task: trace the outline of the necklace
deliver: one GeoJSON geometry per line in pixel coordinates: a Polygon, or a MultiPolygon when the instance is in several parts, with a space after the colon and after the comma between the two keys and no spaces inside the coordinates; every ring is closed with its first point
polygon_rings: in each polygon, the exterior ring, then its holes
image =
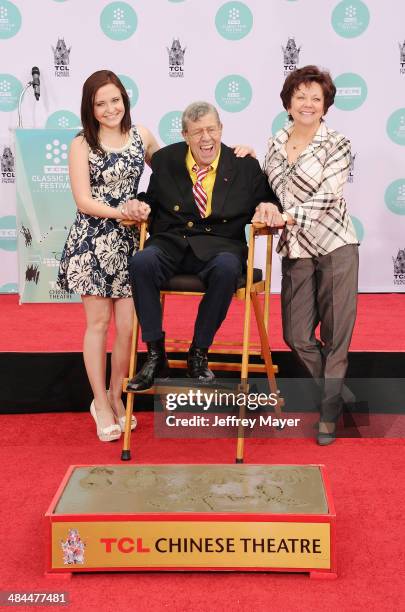
{"type": "Polygon", "coordinates": [[[301,147],[305,148],[313,139],[313,135],[311,135],[311,137],[306,139],[302,141],[298,141],[295,143],[293,143],[291,137],[294,135],[292,134],[291,133],[288,140],[291,146],[294,151],[301,147]]]}
{"type": "Polygon", "coordinates": [[[293,150],[295,150],[298,148],[303,146],[304,147],[308,145],[312,140],[312,137],[310,140],[302,141],[303,142],[298,142],[295,144],[294,145],[291,141],[290,143],[292,147],[293,150]]]}
{"type": "Polygon", "coordinates": [[[107,150],[115,150],[119,151],[125,147],[128,141],[129,137],[129,133],[125,133],[127,134],[120,134],[119,142],[112,144],[105,142],[100,138],[100,144],[107,150]]]}

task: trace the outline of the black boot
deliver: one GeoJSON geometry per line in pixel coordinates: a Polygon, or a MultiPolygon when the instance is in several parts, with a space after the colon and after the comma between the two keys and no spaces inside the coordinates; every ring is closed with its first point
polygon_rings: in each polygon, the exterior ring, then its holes
{"type": "Polygon", "coordinates": [[[193,343],[190,347],[187,358],[187,364],[188,368],[187,373],[188,377],[199,380],[201,382],[208,382],[213,381],[215,377],[212,371],[208,367],[208,348],[198,348],[193,343]]]}
{"type": "Polygon", "coordinates": [[[153,385],[155,378],[167,378],[169,375],[169,366],[167,356],[165,350],[164,335],[158,340],[147,343],[148,352],[146,361],[141,369],[132,379],[128,381],[127,389],[134,392],[149,389],[153,385]]]}

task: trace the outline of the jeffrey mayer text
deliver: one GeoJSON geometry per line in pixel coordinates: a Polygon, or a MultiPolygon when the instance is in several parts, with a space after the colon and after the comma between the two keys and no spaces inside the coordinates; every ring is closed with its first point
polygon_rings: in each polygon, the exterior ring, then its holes
{"type": "Polygon", "coordinates": [[[276,418],[270,415],[261,415],[257,417],[253,417],[241,418],[234,415],[229,415],[225,417],[221,417],[215,414],[206,415],[195,415],[188,417],[178,417],[174,415],[170,415],[166,417],[166,425],[172,427],[236,427],[240,426],[247,427],[252,429],[256,426],[265,427],[274,427],[280,429],[287,427],[297,427],[301,419],[297,418],[276,418]]]}

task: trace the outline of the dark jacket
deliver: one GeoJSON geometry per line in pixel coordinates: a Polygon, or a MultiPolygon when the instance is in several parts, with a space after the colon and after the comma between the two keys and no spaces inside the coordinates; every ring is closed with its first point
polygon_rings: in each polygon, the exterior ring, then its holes
{"type": "Polygon", "coordinates": [[[145,245],[155,245],[179,261],[189,245],[200,260],[207,261],[220,252],[232,252],[245,259],[246,253],[245,225],[251,220],[258,203],[271,201],[277,204],[277,199],[269,186],[257,160],[251,157],[237,158],[232,149],[222,144],[213,193],[211,214],[206,218],[201,218],[194,200],[192,189],[193,185],[185,163],[188,147],[185,141],[164,147],[152,156],[152,174],[145,199],[151,207],[150,237],[145,245]]]}

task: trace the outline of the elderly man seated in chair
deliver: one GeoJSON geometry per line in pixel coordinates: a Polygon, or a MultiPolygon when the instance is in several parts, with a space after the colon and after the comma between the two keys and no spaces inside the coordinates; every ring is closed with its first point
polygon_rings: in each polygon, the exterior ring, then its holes
{"type": "MultiPolygon", "coordinates": [[[[237,157],[232,149],[221,142],[222,125],[216,108],[207,102],[195,102],[188,106],[182,116],[182,134],[185,141],[166,146],[152,156],[152,173],[145,200],[150,207],[150,235],[143,250],[136,253],[130,260],[130,274],[134,301],[144,340],[148,349],[147,359],[140,371],[129,381],[127,389],[134,392],[149,389],[156,378],[166,378],[169,373],[164,337],[160,299],[160,290],[171,277],[179,273],[198,275],[206,287],[195,323],[193,340],[188,353],[188,376],[203,383],[213,380],[214,375],[208,367],[208,350],[227,313],[238,279],[244,271],[247,252],[244,226],[250,222],[256,209],[255,218],[271,224],[279,213],[273,204],[278,200],[270,188],[257,160],[249,156],[237,157]]],[[[144,219],[146,205],[134,199],[127,207],[127,216],[138,221],[144,219]]]]}

